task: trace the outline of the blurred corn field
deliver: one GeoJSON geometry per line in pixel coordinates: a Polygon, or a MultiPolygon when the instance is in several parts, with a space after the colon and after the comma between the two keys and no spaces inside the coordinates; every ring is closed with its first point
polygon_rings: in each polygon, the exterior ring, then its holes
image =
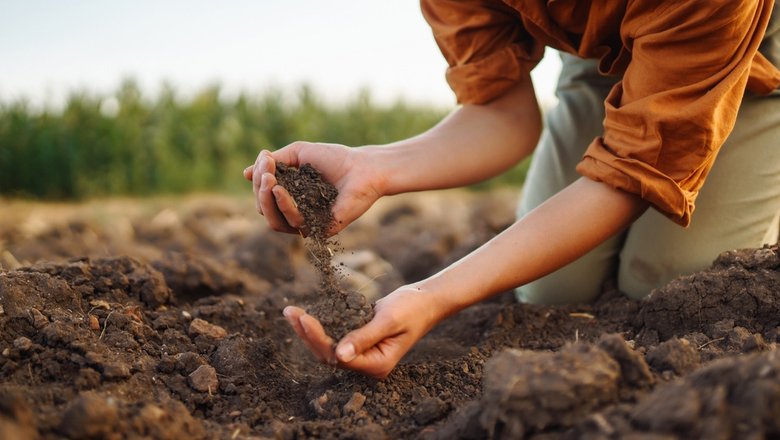
{"type": "MultiPolygon", "coordinates": [[[[241,177],[241,170],[253,161],[262,148],[276,149],[296,140],[331,142],[349,145],[382,144],[417,134],[431,127],[447,113],[447,109],[410,105],[400,101],[390,105],[380,105],[373,101],[369,92],[364,91],[342,105],[325,104],[309,86],[303,86],[291,94],[274,88],[255,95],[244,93],[228,99],[221,97],[219,86],[209,87],[188,98],[179,97],[174,88],[166,85],[154,99],[146,99],[135,82],[128,80],[114,93],[104,96],[83,92],[72,93],[61,109],[37,109],[25,102],[0,103],[0,196],[48,199],[77,199],[114,195],[142,195],[207,191],[234,191],[247,188],[241,177]]],[[[523,164],[498,181],[518,182],[523,178],[527,164],[523,164]]]]}

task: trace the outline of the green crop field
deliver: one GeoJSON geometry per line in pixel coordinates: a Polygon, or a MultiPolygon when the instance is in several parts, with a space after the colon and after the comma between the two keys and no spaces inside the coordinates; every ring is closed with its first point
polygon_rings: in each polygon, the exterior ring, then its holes
{"type": "MultiPolygon", "coordinates": [[[[0,103],[0,196],[63,200],[115,195],[173,194],[200,191],[234,191],[246,188],[239,174],[263,148],[276,149],[296,140],[331,142],[354,146],[386,143],[419,133],[431,127],[447,113],[448,109],[409,104],[401,101],[388,105],[377,104],[366,90],[341,105],[325,104],[310,87],[302,86],[294,93],[272,88],[257,94],[242,93],[225,99],[218,86],[209,87],[185,98],[168,85],[153,98],[146,97],[135,82],[128,80],[113,93],[101,95],[84,91],[71,93],[62,108],[37,108],[23,101],[0,103]]],[[[485,188],[500,183],[521,183],[527,167],[525,162],[500,178],[476,187],[485,188]]]]}

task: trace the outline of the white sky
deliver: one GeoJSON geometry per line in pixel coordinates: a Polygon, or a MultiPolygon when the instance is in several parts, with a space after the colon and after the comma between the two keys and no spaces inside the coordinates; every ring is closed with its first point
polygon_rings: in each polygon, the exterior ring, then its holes
{"type": "MultiPolygon", "coordinates": [[[[26,97],[34,103],[59,105],[70,90],[81,89],[104,93],[114,91],[124,77],[135,77],[149,94],[155,94],[164,79],[185,93],[219,82],[228,93],[240,90],[259,92],[271,85],[292,89],[304,82],[311,84],[317,93],[330,101],[339,101],[352,96],[362,87],[368,88],[379,101],[386,102],[401,97],[414,102],[451,106],[455,98],[443,79],[446,65],[419,10],[419,0],[253,0],[198,1],[192,0],[134,1],[86,0],[0,0],[0,102],[26,97]]],[[[557,56],[551,51],[533,74],[540,102],[552,103],[554,85],[560,66],[557,56]]]]}

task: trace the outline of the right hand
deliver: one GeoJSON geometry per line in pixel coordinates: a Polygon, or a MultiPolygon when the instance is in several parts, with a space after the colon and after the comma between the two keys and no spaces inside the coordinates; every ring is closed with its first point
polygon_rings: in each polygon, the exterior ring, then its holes
{"type": "Polygon", "coordinates": [[[300,140],[273,152],[262,150],[254,164],[244,169],[243,174],[246,179],[252,181],[257,211],[265,217],[270,227],[276,231],[292,233],[305,233],[305,222],[289,193],[278,184],[274,176],[277,162],[296,167],[309,163],[320,172],[324,178],[338,189],[339,194],[333,208],[334,223],[328,235],[337,233],[361,215],[381,196],[381,178],[371,161],[368,149],[352,148],[335,144],[300,142],[300,140]]]}
{"type": "Polygon", "coordinates": [[[448,315],[449,310],[446,301],[439,300],[440,294],[413,285],[403,286],[376,302],[374,318],[364,326],[349,333],[337,344],[325,331],[320,322],[300,308],[293,306],[286,307],[283,312],[285,317],[296,333],[318,360],[324,363],[355,371],[380,379],[386,378],[406,353],[435,325],[448,315]]]}

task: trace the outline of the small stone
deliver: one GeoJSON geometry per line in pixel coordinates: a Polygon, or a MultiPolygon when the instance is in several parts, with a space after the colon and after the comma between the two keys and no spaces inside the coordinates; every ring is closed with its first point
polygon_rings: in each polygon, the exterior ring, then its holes
{"type": "Polygon", "coordinates": [[[2,354],[4,357],[8,357],[10,354],[10,350],[9,348],[5,348],[4,350],[3,348],[2,354]]]}
{"type": "Polygon", "coordinates": [[[107,379],[122,379],[130,377],[130,367],[126,363],[119,361],[115,362],[107,362],[102,365],[102,370],[103,376],[107,379]]]}
{"type": "Polygon", "coordinates": [[[89,322],[89,326],[91,330],[98,330],[100,329],[100,325],[98,319],[95,315],[89,315],[88,322],[89,322]]]}
{"type": "Polygon", "coordinates": [[[343,410],[345,414],[354,414],[361,410],[364,405],[366,400],[366,396],[358,392],[355,392],[347,403],[344,405],[343,410]]]}
{"type": "Polygon", "coordinates": [[[218,389],[219,383],[215,369],[209,365],[202,365],[188,376],[191,387],[197,391],[202,392],[215,393],[218,389]]]}
{"type": "Polygon", "coordinates": [[[192,319],[192,315],[187,311],[182,311],[181,313],[182,317],[186,319],[186,320],[190,320],[192,319]]]}
{"type": "Polygon", "coordinates": [[[190,324],[188,331],[190,337],[196,337],[200,335],[203,335],[217,340],[222,339],[228,335],[225,329],[217,325],[212,324],[199,318],[195,318],[190,324]]]}
{"type": "Polygon", "coordinates": [[[3,316],[5,313],[4,308],[2,304],[0,304],[0,316],[3,316]]]}
{"type": "Polygon", "coordinates": [[[41,329],[46,326],[49,322],[48,318],[44,315],[36,308],[31,308],[29,311],[32,318],[32,323],[35,329],[41,329]]]}
{"type": "Polygon", "coordinates": [[[18,349],[23,352],[25,352],[29,351],[32,347],[32,342],[29,338],[25,337],[21,336],[23,337],[16,338],[13,342],[14,347],[18,349]]]}
{"type": "Polygon", "coordinates": [[[233,418],[238,417],[243,413],[239,410],[236,410],[229,413],[229,416],[233,418]]]}

